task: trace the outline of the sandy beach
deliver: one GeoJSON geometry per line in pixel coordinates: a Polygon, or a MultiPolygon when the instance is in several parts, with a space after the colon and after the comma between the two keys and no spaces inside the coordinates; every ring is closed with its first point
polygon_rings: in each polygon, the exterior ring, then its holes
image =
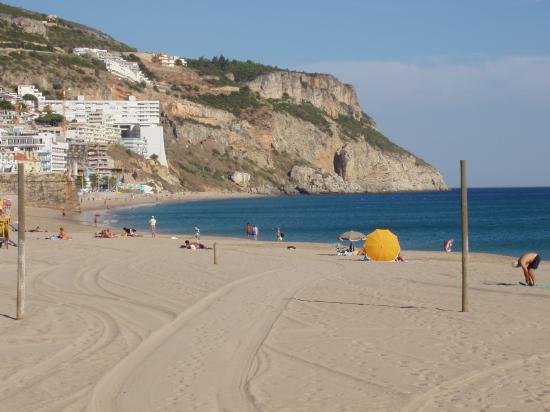
{"type": "MultiPolygon", "coordinates": [[[[218,243],[220,263],[214,266],[212,251],[179,249],[185,235],[133,238],[93,239],[94,228],[60,216],[59,211],[29,208],[27,227],[39,225],[53,232],[62,224],[73,238],[69,241],[48,241],[42,233],[27,233],[27,307],[24,321],[15,321],[17,247],[0,251],[1,276],[0,283],[0,411],[441,411],[506,410],[537,411],[550,409],[550,350],[550,318],[546,316],[550,290],[512,285],[522,279],[521,272],[511,266],[511,257],[479,254],[472,255],[470,271],[470,313],[460,313],[460,254],[405,251],[406,263],[361,262],[357,257],[336,257],[332,245],[298,244],[295,251],[286,250],[286,244],[204,237],[205,244],[218,243]]],[[[544,261],[537,273],[539,282],[550,284],[548,264],[544,261]]]]}
{"type": "Polygon", "coordinates": [[[141,194],[117,192],[91,192],[80,195],[80,207],[82,211],[104,209],[114,207],[122,207],[134,205],[187,201],[200,200],[233,199],[258,197],[263,196],[244,192],[188,192],[170,193],[148,194],[141,194]]]}

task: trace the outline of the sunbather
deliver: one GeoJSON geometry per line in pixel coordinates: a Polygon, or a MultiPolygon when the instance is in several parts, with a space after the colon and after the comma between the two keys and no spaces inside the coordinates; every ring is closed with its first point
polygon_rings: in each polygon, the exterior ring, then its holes
{"type": "Polygon", "coordinates": [[[57,235],[54,235],[46,238],[44,239],[51,240],[70,240],[71,238],[64,229],[64,228],[61,227],[57,235]]]}
{"type": "Polygon", "coordinates": [[[117,236],[115,234],[111,232],[109,228],[107,228],[100,231],[102,232],[96,233],[95,237],[102,238],[113,238],[117,236]]]}
{"type": "Polygon", "coordinates": [[[30,229],[29,232],[46,232],[48,231],[41,228],[37,225],[34,229],[30,229]]]}
{"type": "Polygon", "coordinates": [[[208,247],[201,243],[197,242],[191,242],[188,240],[186,240],[184,244],[180,246],[180,248],[193,249],[213,249],[210,247],[208,247]]]}

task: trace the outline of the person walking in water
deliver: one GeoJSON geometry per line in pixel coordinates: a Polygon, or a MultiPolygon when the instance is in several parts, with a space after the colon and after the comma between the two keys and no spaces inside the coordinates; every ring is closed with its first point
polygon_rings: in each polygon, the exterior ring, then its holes
{"type": "Polygon", "coordinates": [[[246,227],[245,231],[246,229],[247,239],[249,239],[250,241],[252,234],[252,225],[249,223],[247,223],[246,227]]]}
{"type": "Polygon", "coordinates": [[[533,252],[529,252],[524,254],[514,263],[514,267],[521,267],[524,273],[525,281],[529,286],[535,286],[535,270],[538,269],[541,259],[540,254],[533,252]]]}
{"type": "Polygon", "coordinates": [[[194,236],[197,241],[200,241],[200,228],[197,226],[195,226],[194,229],[195,233],[194,236]]]}
{"type": "Polygon", "coordinates": [[[152,217],[149,220],[149,224],[151,232],[152,239],[156,237],[156,224],[157,222],[154,216],[150,216],[152,217]]]}
{"type": "Polygon", "coordinates": [[[256,224],[255,224],[252,229],[252,234],[253,238],[255,241],[258,240],[259,234],[259,230],[256,224]]]}

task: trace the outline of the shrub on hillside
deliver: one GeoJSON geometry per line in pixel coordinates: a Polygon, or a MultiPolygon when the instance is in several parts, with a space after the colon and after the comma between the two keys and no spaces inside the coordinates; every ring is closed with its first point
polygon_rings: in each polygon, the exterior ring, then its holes
{"type": "Polygon", "coordinates": [[[218,56],[214,56],[211,60],[202,56],[198,59],[192,59],[188,61],[188,67],[198,70],[201,75],[217,76],[221,79],[225,78],[226,74],[230,73],[234,74],[235,82],[243,82],[252,80],[262,74],[285,70],[274,66],[265,65],[248,60],[246,61],[231,60],[226,58],[222,55],[218,56]]]}
{"type": "Polygon", "coordinates": [[[238,92],[234,92],[228,95],[222,94],[217,95],[213,94],[205,94],[194,97],[190,97],[189,99],[198,103],[216,108],[230,112],[238,116],[246,109],[255,109],[259,107],[260,103],[256,94],[255,93],[251,93],[249,87],[242,87],[238,92]]]}

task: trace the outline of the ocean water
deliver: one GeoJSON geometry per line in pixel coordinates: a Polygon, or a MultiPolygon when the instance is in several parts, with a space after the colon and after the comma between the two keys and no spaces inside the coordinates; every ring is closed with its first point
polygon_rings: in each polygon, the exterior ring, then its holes
{"type": "MultiPolygon", "coordinates": [[[[216,235],[236,237],[245,237],[244,229],[247,222],[259,225],[261,240],[275,240],[276,227],[282,227],[286,242],[303,241],[335,243],[338,234],[351,229],[367,233],[377,228],[388,228],[398,235],[403,250],[442,250],[442,244],[446,239],[454,238],[456,251],[461,249],[460,214],[460,190],[453,190],[448,192],[338,195],[272,197],[161,204],[112,210],[101,216],[105,221],[116,222],[116,226],[134,227],[140,230],[147,230],[149,216],[156,215],[158,232],[171,233],[193,233],[194,226],[199,226],[203,235],[216,235]]],[[[470,189],[468,193],[469,201],[469,235],[470,250],[474,252],[487,252],[515,256],[525,251],[538,251],[544,259],[550,259],[550,188],[497,188],[493,189],[470,189]]]]}

